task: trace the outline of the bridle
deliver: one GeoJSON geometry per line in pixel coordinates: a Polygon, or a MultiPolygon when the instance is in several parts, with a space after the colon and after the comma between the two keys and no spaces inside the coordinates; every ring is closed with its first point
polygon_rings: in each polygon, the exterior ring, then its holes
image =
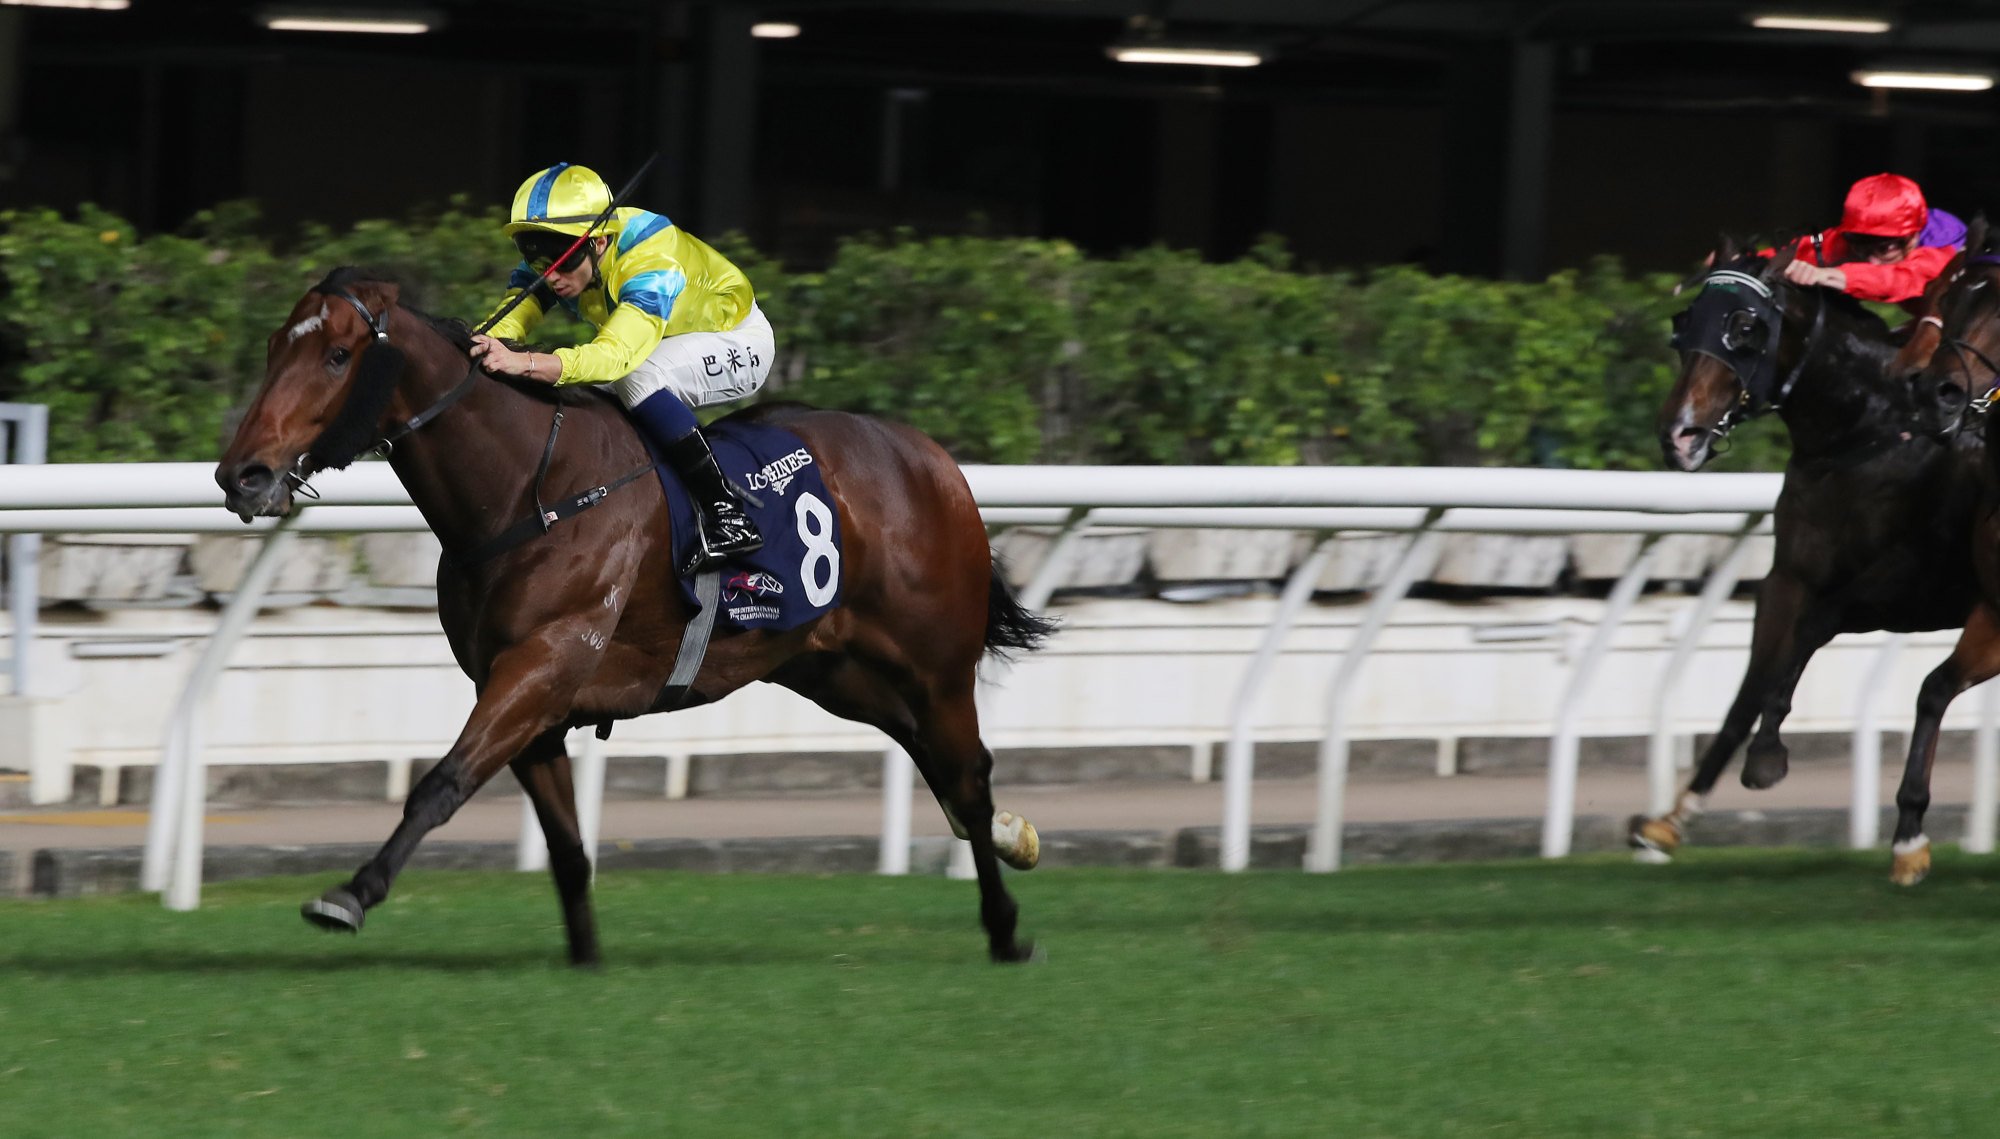
{"type": "Polygon", "coordinates": [[[1719,445],[1740,424],[1783,407],[1814,356],[1824,326],[1826,299],[1815,290],[1816,305],[1813,320],[1800,356],[1782,380],[1775,379],[1775,350],[1782,334],[1784,307],[1782,299],[1757,275],[1726,267],[1705,274],[1695,301],[1674,316],[1672,345],[1682,352],[1707,355],[1724,365],[1737,380],[1739,396],[1710,431],[1719,445]],[[1691,329],[1697,309],[1705,319],[1691,329]]]}
{"type": "MultiPolygon", "coordinates": [[[[483,375],[477,364],[469,363],[467,375],[459,384],[422,411],[386,432],[383,437],[364,449],[362,453],[377,453],[386,459],[392,452],[396,442],[436,419],[465,396],[483,375]]],[[[343,289],[331,289],[324,293],[346,302],[353,307],[370,330],[375,345],[388,345],[388,325],[392,306],[386,306],[378,319],[357,296],[343,289]]],[[[308,479],[323,468],[312,462],[311,452],[301,454],[284,476],[294,494],[316,500],[320,495],[309,485],[308,479]]]]}
{"type": "MultiPolygon", "coordinates": [[[[1947,332],[1944,320],[1932,314],[1920,320],[1935,324],[1939,331],[1941,345],[1955,356],[1969,378],[1973,370],[1968,357],[1979,362],[1987,371],[1984,393],[1969,400],[1968,410],[1981,414],[1986,413],[2000,393],[2000,366],[1976,346],[1963,339],[1950,336],[1947,332]]],[[[2000,266],[2000,255],[1989,254],[1969,259],[1953,278],[1953,285],[1970,268],[2000,266]]],[[[1963,302],[1969,306],[1974,300],[1973,294],[1987,287],[1988,281],[1981,280],[1965,287],[1962,293],[1963,302]]],[[[1973,388],[1968,383],[1968,396],[1973,388]]]]}

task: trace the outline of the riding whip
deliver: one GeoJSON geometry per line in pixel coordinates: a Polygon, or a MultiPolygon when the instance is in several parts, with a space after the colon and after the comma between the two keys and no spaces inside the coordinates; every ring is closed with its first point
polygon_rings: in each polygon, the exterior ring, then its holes
{"type": "Polygon", "coordinates": [[[475,335],[487,332],[545,282],[567,258],[592,237],[597,229],[605,223],[615,210],[634,190],[656,162],[659,154],[656,150],[610,201],[604,209],[562,254],[552,260],[550,264],[536,280],[521,290],[504,305],[473,330],[475,335]]]}

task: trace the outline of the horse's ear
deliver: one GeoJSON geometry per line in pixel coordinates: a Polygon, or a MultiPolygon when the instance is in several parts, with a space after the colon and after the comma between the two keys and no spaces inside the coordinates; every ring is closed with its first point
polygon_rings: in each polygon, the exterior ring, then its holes
{"type": "Polygon", "coordinates": [[[1724,266],[1737,259],[1741,253],[1739,246],[1733,237],[1726,233],[1718,233],[1715,247],[1711,264],[1716,267],[1724,266]]]}
{"type": "Polygon", "coordinates": [[[1775,284],[1780,280],[1785,269],[1797,258],[1797,246],[1795,242],[1788,241],[1777,250],[1760,273],[1760,278],[1767,284],[1775,284]]]}
{"type": "Polygon", "coordinates": [[[1968,227],[1964,248],[1968,254],[1977,254],[1987,252],[1990,235],[1990,224],[1982,211],[1976,213],[1968,227]]]}

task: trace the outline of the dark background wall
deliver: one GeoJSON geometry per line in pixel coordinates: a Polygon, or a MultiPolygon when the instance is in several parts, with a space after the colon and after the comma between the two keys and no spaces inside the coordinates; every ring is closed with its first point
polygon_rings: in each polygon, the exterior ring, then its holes
{"type": "Polygon", "coordinates": [[[946,0],[918,4],[433,0],[446,26],[417,37],[272,33],[257,26],[251,2],[136,0],[122,13],[0,7],[0,206],[101,204],[151,229],[174,229],[196,210],[233,197],[258,199],[272,229],[396,214],[457,195],[503,204],[524,175],[557,158],[593,164],[617,182],[656,147],[666,152],[641,199],[701,233],[737,227],[791,263],[812,264],[844,233],[893,227],[1060,236],[1102,253],[1158,241],[1231,257],[1267,232],[1283,235],[1306,262],[1333,267],[1411,261],[1462,271],[1529,276],[1611,252],[1640,267],[1686,268],[1722,228],[1742,232],[1831,223],[1849,180],[1885,168],[1919,177],[1936,204],[1967,214],[2000,198],[2000,98],[1991,93],[1877,96],[1848,82],[1848,70],[1886,51],[1982,65],[2000,45],[2000,11],[1976,3],[1878,4],[1899,26],[1891,38],[1757,33],[1743,20],[1752,5],[1728,2],[1548,4],[1492,0],[1179,0],[946,0]],[[1119,65],[1103,53],[1137,18],[1162,18],[1165,34],[1257,41],[1273,51],[1266,66],[1245,70],[1119,65]],[[749,24],[768,17],[802,24],[797,40],[751,40],[749,24]]]}

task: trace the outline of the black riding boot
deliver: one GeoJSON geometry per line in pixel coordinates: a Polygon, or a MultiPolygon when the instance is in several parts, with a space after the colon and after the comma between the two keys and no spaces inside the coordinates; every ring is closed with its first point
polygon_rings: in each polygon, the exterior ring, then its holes
{"type": "Polygon", "coordinates": [[[691,492],[698,508],[701,552],[682,572],[691,573],[711,562],[752,552],[763,546],[761,535],[739,503],[735,489],[728,482],[702,433],[697,429],[665,447],[665,456],[691,492]]]}

